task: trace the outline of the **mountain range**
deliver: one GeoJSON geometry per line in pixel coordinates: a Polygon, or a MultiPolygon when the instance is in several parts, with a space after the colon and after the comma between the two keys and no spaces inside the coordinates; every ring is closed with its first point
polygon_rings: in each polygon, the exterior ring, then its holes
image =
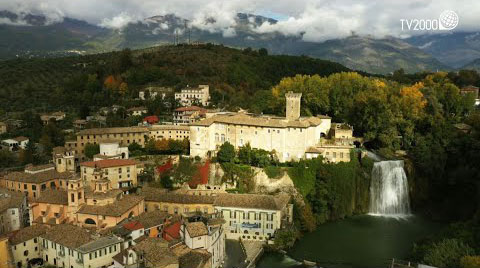
{"type": "Polygon", "coordinates": [[[349,68],[374,73],[389,73],[401,68],[410,73],[422,71],[453,70],[466,66],[476,59],[480,57],[480,33],[475,32],[443,34],[428,34],[402,39],[391,37],[378,38],[354,35],[345,38],[328,40],[323,42],[304,42],[301,36],[286,36],[280,33],[259,33],[253,29],[267,21],[272,24],[278,22],[273,19],[255,15],[239,13],[230,34],[212,32],[188,26],[188,21],[174,15],[154,16],[135,23],[130,23],[121,29],[109,29],[71,18],[66,18],[58,22],[49,22],[42,16],[27,14],[16,14],[6,11],[0,11],[0,59],[19,57],[54,56],[105,52],[127,48],[143,48],[165,44],[195,42],[205,42],[218,43],[237,48],[251,47],[256,49],[265,48],[272,54],[304,55],[338,62],[349,68]]]}

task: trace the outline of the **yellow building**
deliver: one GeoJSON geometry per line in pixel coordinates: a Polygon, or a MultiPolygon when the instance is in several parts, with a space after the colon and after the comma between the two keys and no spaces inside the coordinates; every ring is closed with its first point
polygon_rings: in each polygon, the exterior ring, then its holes
{"type": "Polygon", "coordinates": [[[14,261],[10,250],[8,237],[4,235],[0,237],[0,268],[14,268],[14,261]]]}
{"type": "Polygon", "coordinates": [[[137,175],[139,172],[137,169],[138,162],[130,159],[105,159],[105,160],[82,162],[80,166],[81,177],[85,183],[91,187],[93,187],[93,182],[100,177],[108,179],[113,189],[122,189],[127,191],[131,188],[137,186],[137,175]]]}
{"type": "Polygon", "coordinates": [[[156,140],[167,139],[180,140],[189,139],[190,137],[190,129],[188,126],[176,125],[152,125],[149,129],[149,137],[156,140]]]}
{"type": "Polygon", "coordinates": [[[94,144],[98,144],[105,140],[118,142],[122,146],[127,146],[133,143],[136,143],[143,147],[145,146],[145,141],[147,138],[149,133],[148,128],[144,127],[117,127],[115,128],[100,128],[86,129],[82,130],[77,133],[76,146],[76,154],[84,154],[84,148],[87,143],[94,144]]]}
{"type": "Polygon", "coordinates": [[[175,215],[181,215],[192,212],[214,213],[214,209],[213,205],[215,198],[212,196],[202,195],[193,195],[169,192],[163,189],[144,187],[139,194],[145,198],[145,207],[147,211],[160,210],[175,215]]]}
{"type": "Polygon", "coordinates": [[[43,257],[41,251],[41,244],[39,236],[46,233],[49,227],[46,225],[38,224],[32,226],[26,227],[16,232],[11,233],[8,237],[10,250],[16,267],[27,267],[30,261],[41,258],[43,257]]]}

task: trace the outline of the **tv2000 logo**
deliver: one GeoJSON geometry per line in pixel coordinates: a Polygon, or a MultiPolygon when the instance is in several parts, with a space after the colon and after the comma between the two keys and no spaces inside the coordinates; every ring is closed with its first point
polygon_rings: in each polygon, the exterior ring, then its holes
{"type": "Polygon", "coordinates": [[[445,10],[440,14],[439,19],[400,19],[402,27],[402,31],[409,30],[417,31],[434,30],[451,30],[455,28],[458,24],[459,18],[456,12],[449,10],[445,10]]]}

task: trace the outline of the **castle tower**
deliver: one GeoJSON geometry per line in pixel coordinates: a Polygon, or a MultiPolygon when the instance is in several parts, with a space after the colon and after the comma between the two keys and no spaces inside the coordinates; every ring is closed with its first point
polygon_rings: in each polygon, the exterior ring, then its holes
{"type": "Polygon", "coordinates": [[[289,120],[295,120],[299,119],[300,115],[301,99],[302,93],[294,93],[290,91],[285,94],[286,100],[286,119],[289,120]]]}

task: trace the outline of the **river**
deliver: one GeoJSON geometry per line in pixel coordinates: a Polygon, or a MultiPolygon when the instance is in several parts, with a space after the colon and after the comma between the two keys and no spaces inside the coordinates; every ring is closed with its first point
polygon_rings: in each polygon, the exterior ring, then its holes
{"type": "Polygon", "coordinates": [[[365,268],[388,267],[388,263],[392,258],[407,259],[412,248],[414,242],[438,231],[442,228],[441,224],[431,222],[417,216],[410,216],[402,219],[366,215],[362,215],[320,225],[315,232],[305,234],[288,253],[288,257],[280,254],[266,253],[257,264],[257,268],[288,268],[300,266],[296,260],[307,260],[319,262],[322,267],[335,268],[365,268]]]}

